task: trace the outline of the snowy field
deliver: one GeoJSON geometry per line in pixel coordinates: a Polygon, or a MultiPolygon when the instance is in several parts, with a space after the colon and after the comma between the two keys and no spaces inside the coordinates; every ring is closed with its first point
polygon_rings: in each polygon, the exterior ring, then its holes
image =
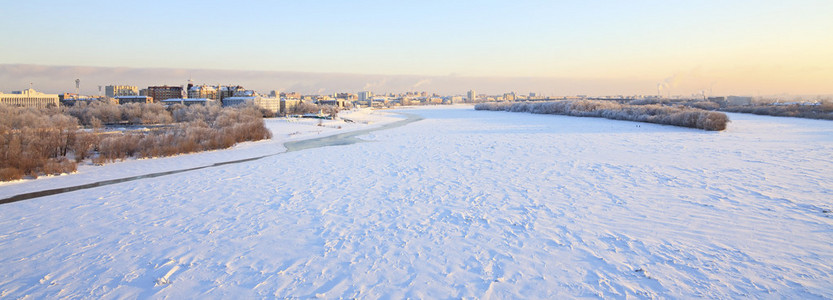
{"type": "MultiPolygon", "coordinates": [[[[402,110],[426,118],[408,125],[363,136],[373,142],[311,149],[268,156],[262,159],[0,205],[0,298],[325,298],[627,298],[833,298],[833,122],[733,114],[727,131],[717,132],[601,119],[472,110],[471,105],[402,110]]],[[[281,152],[280,142],[352,129],[323,128],[281,120],[270,120],[275,140],[241,145],[232,150],[82,168],[80,173],[0,185],[0,196],[105,178],[122,171],[135,174],[222,159],[254,157],[281,152]]],[[[397,120],[384,112],[360,111],[357,116],[380,123],[397,120]]],[[[344,123],[359,129],[369,125],[344,123]]]]}

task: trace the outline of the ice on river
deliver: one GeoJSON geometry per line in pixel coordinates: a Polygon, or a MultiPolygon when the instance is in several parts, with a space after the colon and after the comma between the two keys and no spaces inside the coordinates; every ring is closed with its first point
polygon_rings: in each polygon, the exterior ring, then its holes
{"type": "MultiPolygon", "coordinates": [[[[602,119],[473,110],[470,105],[406,110],[426,119],[397,128],[373,132],[362,137],[372,142],[283,153],[258,160],[33,199],[0,206],[0,298],[35,297],[105,298],[140,297],[204,298],[297,297],[346,298],[456,298],[673,297],[738,298],[742,297],[833,298],[833,175],[833,122],[733,114],[727,131],[716,132],[602,119]]],[[[0,185],[0,191],[25,184],[0,185]]],[[[168,160],[189,160],[188,154],[168,160]]],[[[91,172],[67,176],[95,176],[91,172]]]]}

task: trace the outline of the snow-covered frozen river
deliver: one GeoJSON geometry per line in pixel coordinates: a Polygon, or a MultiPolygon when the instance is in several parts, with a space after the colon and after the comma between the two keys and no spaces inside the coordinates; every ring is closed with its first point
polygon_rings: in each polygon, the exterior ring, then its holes
{"type": "Polygon", "coordinates": [[[405,109],[425,119],[408,125],[361,136],[373,142],[294,151],[257,160],[27,200],[0,206],[0,298],[120,298],[124,297],[221,298],[283,297],[360,298],[551,298],[580,297],[833,298],[833,278],[833,122],[733,114],[727,131],[717,132],[600,119],[473,110],[470,106],[405,109]]]}

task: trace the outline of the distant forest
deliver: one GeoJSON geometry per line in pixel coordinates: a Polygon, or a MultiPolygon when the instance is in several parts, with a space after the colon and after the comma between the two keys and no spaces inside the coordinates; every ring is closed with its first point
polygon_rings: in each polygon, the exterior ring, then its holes
{"type": "Polygon", "coordinates": [[[764,115],[788,117],[796,117],[814,119],[818,119],[833,120],[833,103],[825,103],[818,105],[803,105],[799,104],[781,105],[766,105],[744,106],[736,106],[721,108],[721,111],[743,113],[748,113],[760,115],[764,115]]]}
{"type": "Polygon", "coordinates": [[[636,105],[626,104],[611,101],[591,100],[569,101],[533,102],[492,102],[477,104],[474,109],[481,110],[521,112],[526,112],[540,114],[551,114],[586,117],[595,117],[670,125],[716,131],[724,130],[729,120],[724,113],[683,106],[665,106],[657,104],[636,105]]]}
{"type": "MultiPolygon", "coordinates": [[[[781,103],[774,101],[761,101],[753,102],[749,105],[729,105],[726,103],[718,103],[709,101],[693,100],[687,100],[671,102],[665,104],[677,105],[681,105],[709,110],[715,110],[728,112],[787,117],[833,120],[833,101],[828,100],[820,101],[813,103],[802,103],[798,102],[788,103],[781,103]]],[[[663,103],[657,99],[649,99],[647,100],[631,100],[626,104],[635,105],[660,104],[663,103]]]]}

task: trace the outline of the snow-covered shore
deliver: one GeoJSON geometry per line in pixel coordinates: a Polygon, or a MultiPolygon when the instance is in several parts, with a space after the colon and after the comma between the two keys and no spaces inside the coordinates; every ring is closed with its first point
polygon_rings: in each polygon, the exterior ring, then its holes
{"type": "Polygon", "coordinates": [[[315,138],[365,129],[376,128],[403,119],[400,115],[384,111],[365,109],[356,109],[342,112],[339,120],[325,120],[297,118],[273,118],[264,120],[267,128],[273,133],[273,138],[269,140],[242,143],[227,149],[152,159],[131,159],[99,166],[92,165],[89,161],[79,166],[77,173],[55,176],[44,176],[34,180],[29,179],[12,182],[0,182],[0,199],[31,192],[52,189],[75,186],[112,179],[123,178],[170,171],[208,166],[218,163],[271,155],[284,152],[284,143],[288,142],[315,138]]]}
{"type": "MultiPolygon", "coordinates": [[[[191,298],[565,298],[588,297],[615,298],[833,298],[833,205],[829,200],[833,194],[833,122],[732,114],[728,130],[717,132],[591,118],[475,111],[470,106],[408,109],[426,119],[403,127],[371,133],[363,137],[374,142],[290,152],[252,161],[0,205],[0,298],[145,298],[152,297],[191,298]]],[[[189,160],[185,155],[169,161],[189,160]]]]}

